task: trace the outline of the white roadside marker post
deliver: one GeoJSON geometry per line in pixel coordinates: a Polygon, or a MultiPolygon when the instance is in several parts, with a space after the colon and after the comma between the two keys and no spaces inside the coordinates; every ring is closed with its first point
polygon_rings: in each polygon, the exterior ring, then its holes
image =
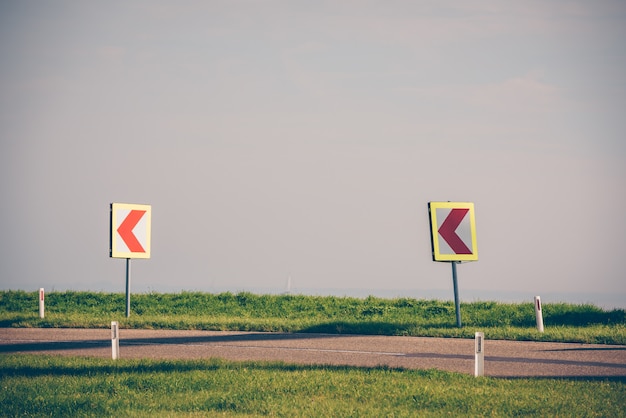
{"type": "Polygon", "coordinates": [[[111,327],[112,349],[112,359],[116,361],[119,357],[119,326],[117,321],[112,321],[111,323],[111,327]]]}
{"type": "Polygon", "coordinates": [[[476,332],[475,335],[475,374],[474,372],[475,377],[482,376],[484,375],[484,332],[476,332]]]}
{"type": "Polygon", "coordinates": [[[541,301],[540,296],[535,296],[534,298],[534,302],[536,318],[537,330],[542,333],[544,332],[543,316],[542,314],[541,301]]]}
{"type": "Polygon", "coordinates": [[[45,315],[44,296],[44,288],[40,288],[39,291],[39,316],[42,320],[43,319],[45,315]]]}

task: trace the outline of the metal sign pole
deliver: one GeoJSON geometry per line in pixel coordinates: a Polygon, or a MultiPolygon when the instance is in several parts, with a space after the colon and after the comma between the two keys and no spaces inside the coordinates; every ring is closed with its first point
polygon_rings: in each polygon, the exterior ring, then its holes
{"type": "Polygon", "coordinates": [[[127,258],[126,261],[126,318],[130,317],[130,274],[131,276],[130,267],[130,258],[127,258]]]}
{"type": "Polygon", "coordinates": [[[455,303],[456,317],[457,326],[462,328],[461,320],[460,305],[458,287],[456,261],[451,261],[452,268],[452,272],[454,292],[455,303]]]}

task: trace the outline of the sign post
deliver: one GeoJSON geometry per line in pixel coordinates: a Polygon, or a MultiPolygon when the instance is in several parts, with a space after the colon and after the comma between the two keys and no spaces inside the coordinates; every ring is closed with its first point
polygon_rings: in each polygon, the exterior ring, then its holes
{"type": "Polygon", "coordinates": [[[451,262],[452,269],[453,285],[455,304],[456,319],[457,327],[462,327],[461,318],[460,306],[460,302],[458,288],[457,272],[456,261],[451,262]]]}
{"type": "Polygon", "coordinates": [[[130,269],[131,267],[130,262],[130,258],[126,258],[126,317],[128,318],[130,315],[130,288],[131,273],[130,269]]]}
{"type": "Polygon", "coordinates": [[[474,209],[473,203],[467,202],[428,202],[430,220],[431,244],[433,261],[440,262],[451,262],[457,326],[461,328],[460,302],[459,298],[457,274],[457,263],[465,261],[477,261],[478,257],[474,209]]]}
{"type": "Polygon", "coordinates": [[[111,203],[110,208],[110,258],[122,258],[126,259],[126,317],[130,317],[130,258],[141,258],[146,259],[150,258],[151,224],[151,205],[117,203],[111,203]]]}

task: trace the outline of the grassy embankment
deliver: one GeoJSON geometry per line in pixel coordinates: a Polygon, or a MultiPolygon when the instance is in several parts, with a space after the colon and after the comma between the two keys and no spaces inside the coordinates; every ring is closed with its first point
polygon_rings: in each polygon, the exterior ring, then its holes
{"type": "Polygon", "coordinates": [[[46,313],[44,319],[39,319],[37,292],[3,291],[0,295],[0,327],[75,327],[108,328],[113,320],[119,321],[123,328],[230,330],[281,332],[312,332],[354,334],[423,336],[473,338],[475,331],[483,331],[488,339],[528,340],[614,344],[626,344],[626,311],[622,309],[607,311],[591,305],[554,304],[544,303],[543,310],[545,333],[539,333],[536,329],[533,303],[512,304],[493,302],[461,303],[463,327],[457,328],[453,302],[407,298],[387,299],[369,297],[364,299],[345,297],[289,295],[255,295],[247,292],[214,294],[194,292],[186,292],[175,294],[132,294],[130,319],[125,317],[125,294],[82,292],[49,292],[45,300],[46,313]]]}

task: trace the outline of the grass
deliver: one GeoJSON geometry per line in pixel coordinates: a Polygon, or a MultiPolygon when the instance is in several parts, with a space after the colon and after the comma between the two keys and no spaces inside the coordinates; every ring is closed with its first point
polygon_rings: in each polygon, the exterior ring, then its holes
{"type": "Polygon", "coordinates": [[[152,293],[132,295],[130,319],[125,317],[125,295],[116,293],[78,292],[51,292],[46,295],[45,303],[46,311],[44,320],[38,317],[38,292],[2,291],[0,295],[0,327],[69,327],[108,328],[114,319],[124,328],[261,331],[274,332],[315,332],[349,334],[392,335],[474,338],[475,331],[483,331],[488,339],[525,340],[614,344],[626,344],[626,311],[622,309],[606,311],[592,305],[543,304],[545,332],[540,334],[536,329],[533,303],[512,304],[493,302],[461,303],[463,328],[456,327],[454,302],[406,298],[384,299],[371,296],[363,299],[346,297],[289,295],[257,295],[246,292],[234,294],[229,292],[217,294],[190,292],[171,294],[152,293]]]}
{"type": "Polygon", "coordinates": [[[232,362],[214,359],[189,361],[117,360],[71,357],[9,355],[0,357],[0,416],[173,416],[356,416],[369,417],[392,416],[397,417],[420,416],[626,416],[626,382],[620,379],[606,380],[508,379],[481,378],[433,370],[413,370],[327,366],[307,366],[262,362],[232,362]]]}
{"type": "MultiPolygon", "coordinates": [[[[0,416],[346,416],[532,416],[626,416],[626,379],[500,379],[465,375],[434,370],[407,370],[382,367],[310,366],[263,362],[233,362],[215,359],[166,361],[20,355],[0,355],[0,416]]],[[[141,294],[132,296],[132,316],[125,319],[125,295],[87,292],[51,292],[46,295],[46,314],[44,320],[38,317],[37,292],[0,291],[0,327],[89,327],[110,328],[110,320],[117,320],[125,328],[155,328],[345,333],[473,338],[475,330],[483,331],[489,339],[534,340],[626,344],[626,312],[622,310],[605,311],[592,305],[543,304],[546,333],[536,332],[533,304],[506,304],[494,302],[462,303],[463,328],[457,328],[453,303],[435,300],[328,297],[292,295],[265,295],[222,293],[141,294]]]]}

